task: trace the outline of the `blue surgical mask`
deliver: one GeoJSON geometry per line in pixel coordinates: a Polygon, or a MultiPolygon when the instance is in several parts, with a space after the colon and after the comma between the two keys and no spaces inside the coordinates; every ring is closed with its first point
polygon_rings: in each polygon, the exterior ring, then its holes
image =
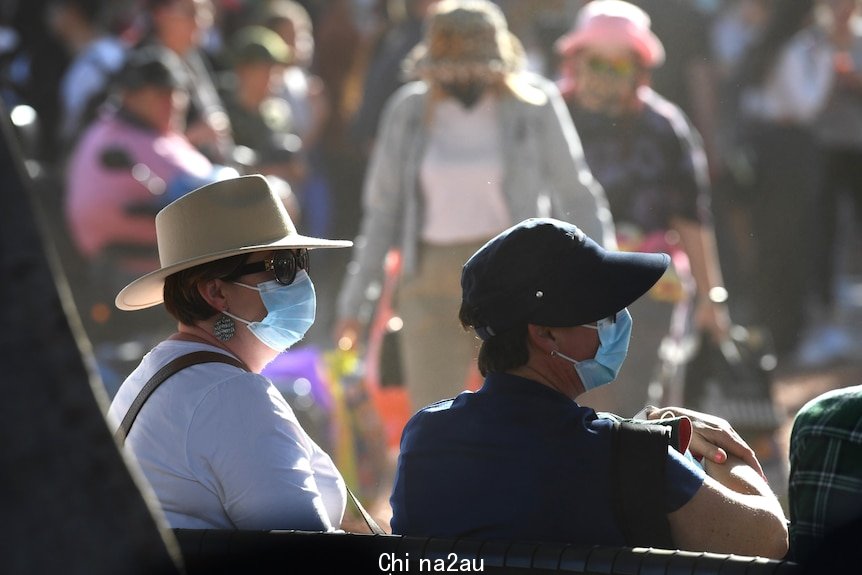
{"type": "Polygon", "coordinates": [[[225,315],[246,324],[249,330],[263,343],[273,350],[281,352],[287,349],[302,339],[314,321],[316,312],[316,297],[313,283],[305,270],[300,270],[291,284],[284,285],[274,280],[252,286],[237,282],[235,284],[259,292],[267,313],[263,320],[256,322],[251,322],[226,312],[225,315]]]}
{"type": "Polygon", "coordinates": [[[632,319],[627,309],[617,313],[615,321],[611,319],[600,320],[597,326],[581,326],[598,330],[600,345],[594,358],[578,361],[557,351],[550,352],[552,356],[557,356],[571,363],[578,374],[586,391],[608,384],[616,378],[626,357],[632,329],[632,319]]]}

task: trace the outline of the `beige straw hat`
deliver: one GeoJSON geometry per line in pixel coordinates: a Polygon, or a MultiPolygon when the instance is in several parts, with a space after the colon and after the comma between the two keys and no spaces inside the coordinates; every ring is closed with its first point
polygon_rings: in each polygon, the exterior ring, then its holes
{"type": "Polygon", "coordinates": [[[523,68],[523,62],[515,46],[504,15],[498,6],[487,0],[444,0],[429,8],[424,38],[405,59],[403,66],[407,77],[420,78],[446,83],[479,77],[487,79],[502,78],[523,68]]]}
{"type": "Polygon", "coordinates": [[[132,282],[117,294],[115,304],[119,309],[128,311],[148,308],[163,302],[164,278],[174,273],[201,264],[244,253],[290,248],[334,248],[352,246],[352,241],[323,239],[305,236],[298,233],[277,193],[271,189],[266,178],[260,175],[248,175],[220,181],[203,186],[174,201],[159,212],[155,219],[161,268],[145,275],[132,282]]]}

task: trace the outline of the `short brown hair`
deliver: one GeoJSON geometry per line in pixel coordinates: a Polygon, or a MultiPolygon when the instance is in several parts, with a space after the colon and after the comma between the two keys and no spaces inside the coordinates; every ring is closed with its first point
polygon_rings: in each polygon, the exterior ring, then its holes
{"type": "Polygon", "coordinates": [[[232,276],[247,260],[250,254],[242,254],[198,265],[188,269],[182,270],[170,275],[165,279],[163,295],[166,310],[182,324],[191,325],[198,321],[204,321],[213,317],[217,312],[201,295],[198,290],[198,284],[214,279],[222,279],[232,276]]]}

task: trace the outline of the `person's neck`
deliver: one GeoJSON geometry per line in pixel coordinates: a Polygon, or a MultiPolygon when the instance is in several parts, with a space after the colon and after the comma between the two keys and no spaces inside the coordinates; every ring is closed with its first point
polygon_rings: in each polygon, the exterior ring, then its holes
{"type": "Polygon", "coordinates": [[[241,82],[236,96],[238,103],[247,110],[258,114],[261,105],[267,98],[268,94],[255,90],[244,88],[241,82]]]}
{"type": "Polygon", "coordinates": [[[848,23],[842,23],[834,28],[831,33],[832,44],[841,49],[848,49],[852,44],[854,35],[848,23]]]}
{"type": "Polygon", "coordinates": [[[179,341],[187,341],[207,344],[224,350],[244,362],[252,373],[261,373],[268,363],[274,360],[278,353],[262,345],[251,333],[241,334],[238,329],[234,336],[227,341],[221,341],[212,334],[212,326],[205,324],[188,325],[180,323],[177,333],[173,334],[169,339],[179,341]]]}
{"type": "Polygon", "coordinates": [[[182,38],[172,38],[167,36],[163,36],[158,38],[162,45],[172,51],[180,57],[183,58],[194,48],[194,43],[182,38]]]}
{"type": "Polygon", "coordinates": [[[99,37],[97,30],[91,27],[84,26],[80,26],[68,32],[67,40],[69,47],[74,54],[79,54],[96,39],[99,37]]]}
{"type": "Polygon", "coordinates": [[[507,371],[506,373],[527,379],[546,386],[556,391],[573,400],[577,397],[565,389],[564,385],[557,384],[551,376],[542,372],[545,371],[528,363],[524,365],[507,371]]]}
{"type": "Polygon", "coordinates": [[[170,340],[179,341],[186,341],[198,343],[204,343],[225,350],[233,355],[237,355],[235,351],[230,348],[226,343],[219,340],[213,335],[205,330],[197,326],[187,326],[181,324],[177,332],[169,337],[170,340]]]}
{"type": "Polygon", "coordinates": [[[151,120],[147,111],[141,110],[139,105],[131,104],[127,101],[122,103],[117,112],[118,116],[123,120],[139,128],[153,131],[159,133],[163,132],[156,123],[151,120]]]}

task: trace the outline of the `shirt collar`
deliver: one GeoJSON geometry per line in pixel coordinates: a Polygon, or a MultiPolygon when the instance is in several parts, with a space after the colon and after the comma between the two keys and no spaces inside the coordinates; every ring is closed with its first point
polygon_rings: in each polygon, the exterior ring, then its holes
{"type": "Polygon", "coordinates": [[[563,403],[580,407],[577,403],[561,393],[543,384],[527,378],[507,373],[500,373],[492,372],[487,375],[481,388],[478,393],[517,395],[527,397],[540,398],[551,401],[563,403]]]}

